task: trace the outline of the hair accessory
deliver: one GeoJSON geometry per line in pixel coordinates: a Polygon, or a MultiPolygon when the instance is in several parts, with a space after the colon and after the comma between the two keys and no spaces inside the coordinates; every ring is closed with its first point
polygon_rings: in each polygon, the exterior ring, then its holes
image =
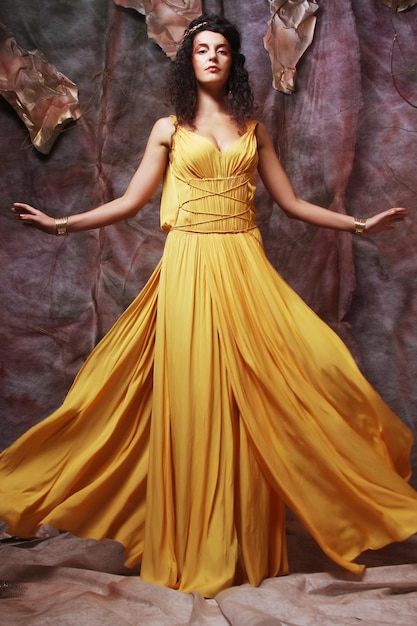
{"type": "Polygon", "coordinates": [[[366,219],[358,218],[354,218],[354,223],[355,227],[354,234],[356,234],[360,235],[364,233],[366,225],[366,219]]]}
{"type": "Polygon", "coordinates": [[[56,235],[59,236],[64,236],[68,234],[67,227],[68,221],[68,217],[63,217],[61,218],[55,218],[56,235]]]}
{"type": "Polygon", "coordinates": [[[204,26],[208,25],[208,21],[204,21],[200,23],[195,25],[191,28],[187,28],[184,33],[182,40],[182,44],[185,40],[185,39],[195,32],[197,30],[204,26]]]}

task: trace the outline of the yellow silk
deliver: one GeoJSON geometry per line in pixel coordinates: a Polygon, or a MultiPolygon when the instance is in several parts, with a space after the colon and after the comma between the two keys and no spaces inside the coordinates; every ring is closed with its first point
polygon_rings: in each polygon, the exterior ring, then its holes
{"type": "Polygon", "coordinates": [[[232,584],[247,581],[256,585],[264,578],[287,572],[284,502],[292,508],[323,549],[335,561],[351,571],[361,571],[361,566],[352,562],[361,551],[404,539],[417,531],[417,495],[406,482],[412,436],[362,376],[344,344],[283,281],[266,259],[255,223],[253,176],[257,162],[255,123],[249,123],[247,132],[223,153],[203,137],[179,127],[174,134],[171,162],[165,180],[160,223],[169,232],[163,258],[144,289],[86,361],[63,405],[53,415],[29,431],[0,456],[0,519],[7,520],[14,534],[31,537],[42,522],[87,538],[111,537],[125,544],[129,566],[142,560],[142,579],[188,592],[196,589],[209,598],[232,584]]]}

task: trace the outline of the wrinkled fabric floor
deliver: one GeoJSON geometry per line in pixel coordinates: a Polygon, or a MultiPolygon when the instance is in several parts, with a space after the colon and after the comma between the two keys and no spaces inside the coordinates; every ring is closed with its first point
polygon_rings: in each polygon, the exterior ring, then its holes
{"type": "Polygon", "coordinates": [[[402,544],[394,544],[378,552],[368,552],[359,560],[369,566],[361,578],[350,574],[331,563],[298,524],[294,522],[290,524],[288,540],[292,574],[288,576],[267,580],[258,588],[245,585],[222,592],[213,600],[206,600],[197,593],[190,595],[142,582],[137,571],[127,570],[123,564],[123,548],[111,540],[100,542],[79,539],[66,533],[45,540],[9,541],[0,543],[0,626],[40,625],[69,626],[75,625],[126,626],[146,625],[155,626],[221,626],[231,624],[235,626],[338,626],[363,624],[367,626],[414,626],[417,621],[417,535],[402,544]]]}

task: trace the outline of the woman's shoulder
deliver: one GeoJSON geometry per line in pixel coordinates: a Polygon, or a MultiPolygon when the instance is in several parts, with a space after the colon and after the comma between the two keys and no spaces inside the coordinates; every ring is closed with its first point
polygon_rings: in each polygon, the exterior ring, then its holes
{"type": "Polygon", "coordinates": [[[257,131],[262,132],[268,132],[266,127],[265,123],[257,119],[253,118],[248,121],[248,124],[252,125],[257,131]]]}
{"type": "Polygon", "coordinates": [[[264,122],[257,120],[253,120],[254,127],[254,131],[257,139],[258,144],[258,148],[260,148],[271,141],[270,134],[264,122]]]}
{"type": "Polygon", "coordinates": [[[259,135],[262,136],[266,134],[268,136],[269,132],[265,123],[255,118],[251,118],[246,121],[246,125],[247,129],[253,129],[257,136],[259,135]]]}
{"type": "Polygon", "coordinates": [[[169,116],[160,118],[154,123],[153,130],[156,130],[158,132],[171,132],[176,129],[177,123],[177,119],[175,115],[171,115],[169,116]]]}
{"type": "Polygon", "coordinates": [[[169,146],[171,145],[171,141],[177,125],[177,120],[175,116],[171,114],[171,116],[159,118],[154,124],[151,134],[159,143],[169,146]]]}

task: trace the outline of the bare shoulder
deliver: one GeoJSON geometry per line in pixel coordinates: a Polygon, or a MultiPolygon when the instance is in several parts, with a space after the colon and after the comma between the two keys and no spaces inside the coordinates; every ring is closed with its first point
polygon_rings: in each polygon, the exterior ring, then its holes
{"type": "Polygon", "coordinates": [[[270,146],[272,142],[269,131],[263,122],[258,121],[255,132],[257,140],[258,148],[259,150],[265,147],[270,146]]]}
{"type": "Polygon", "coordinates": [[[151,132],[150,139],[154,142],[169,148],[171,145],[172,136],[175,131],[175,127],[174,122],[172,117],[164,117],[158,119],[155,123],[153,127],[151,132]]]}

